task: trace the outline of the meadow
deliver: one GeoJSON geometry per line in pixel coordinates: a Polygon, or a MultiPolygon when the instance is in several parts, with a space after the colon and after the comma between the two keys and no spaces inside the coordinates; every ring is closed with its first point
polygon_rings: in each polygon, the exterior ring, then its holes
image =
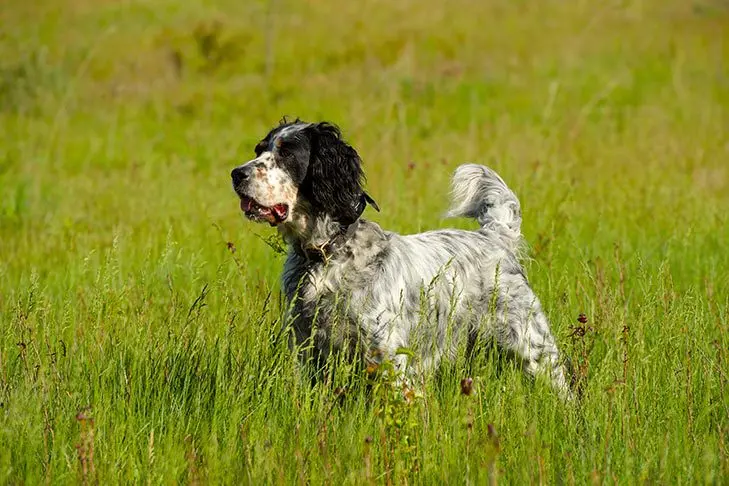
{"type": "Polygon", "coordinates": [[[328,484],[728,484],[729,472],[729,3],[720,0],[494,1],[374,0],[365,2],[266,0],[4,0],[0,6],[0,484],[260,484],[269,483],[328,484]],[[474,228],[473,221],[445,220],[452,170],[465,161],[487,164],[499,172],[521,198],[528,249],[527,273],[547,312],[562,351],[571,358],[584,396],[566,406],[543,381],[529,382],[515,364],[488,353],[475,361],[450,363],[420,384],[420,394],[407,400],[385,376],[371,378],[339,361],[332,383],[312,385],[287,344],[278,279],[283,261],[274,229],[244,220],[230,185],[229,170],[252,157],[254,145],[283,115],[336,122],[364,160],[368,190],[383,210],[364,215],[401,234],[445,227],[474,228]],[[461,380],[471,377],[472,389],[462,390],[461,380]]]}

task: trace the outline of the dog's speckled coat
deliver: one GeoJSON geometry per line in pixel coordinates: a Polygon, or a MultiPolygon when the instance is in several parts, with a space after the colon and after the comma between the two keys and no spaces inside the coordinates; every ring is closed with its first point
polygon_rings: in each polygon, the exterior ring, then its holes
{"type": "Polygon", "coordinates": [[[495,341],[500,348],[521,360],[525,372],[532,376],[544,370],[564,397],[571,395],[557,347],[539,301],[529,285],[519,259],[521,214],[518,199],[495,172],[483,166],[468,164],[458,167],[453,180],[453,208],[448,215],[475,218],[481,227],[474,231],[440,230],[411,235],[401,235],[383,230],[377,223],[360,218],[366,202],[374,203],[362,189],[363,174],[358,154],[343,141],[337,128],[327,123],[310,124],[298,121],[277,126],[256,147],[257,158],[233,170],[234,189],[242,198],[252,198],[265,213],[270,206],[283,205],[288,209],[285,219],[274,223],[290,247],[283,271],[283,288],[288,304],[288,322],[304,357],[320,365],[331,351],[347,350],[365,360],[391,359],[406,373],[426,372],[444,359],[451,359],[461,344],[471,346],[482,338],[495,341]],[[418,358],[407,368],[405,357],[395,353],[400,346],[413,350],[418,358]]]}

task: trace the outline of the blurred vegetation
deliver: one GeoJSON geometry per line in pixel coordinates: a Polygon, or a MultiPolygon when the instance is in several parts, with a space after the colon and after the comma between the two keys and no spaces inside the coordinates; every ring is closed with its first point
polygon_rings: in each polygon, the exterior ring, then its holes
{"type": "Polygon", "coordinates": [[[721,484],[729,477],[729,354],[727,216],[729,208],[729,4],[724,1],[418,1],[349,2],[112,0],[4,1],[0,9],[0,444],[0,481],[7,483],[133,482],[530,483],[680,482],[721,484]],[[566,409],[543,383],[529,384],[513,366],[489,355],[471,365],[460,359],[421,385],[421,394],[409,401],[380,378],[371,383],[340,362],[334,384],[311,387],[280,330],[279,277],[283,258],[272,249],[272,230],[243,221],[229,183],[229,170],[252,156],[254,143],[284,115],[336,122],[363,157],[370,191],[384,211],[365,214],[393,231],[408,233],[447,226],[472,227],[471,221],[444,221],[450,176],[457,165],[470,160],[495,167],[521,198],[530,250],[529,274],[564,348],[586,385],[582,403],[566,409]],[[468,375],[474,377],[474,394],[463,395],[459,383],[468,375]]]}

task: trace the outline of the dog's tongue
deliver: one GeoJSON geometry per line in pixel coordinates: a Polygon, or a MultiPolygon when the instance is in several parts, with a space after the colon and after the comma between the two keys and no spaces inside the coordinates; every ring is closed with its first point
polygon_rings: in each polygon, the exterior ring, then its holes
{"type": "Polygon", "coordinates": [[[273,213],[274,213],[276,218],[281,221],[282,221],[286,218],[287,214],[287,209],[286,205],[282,204],[276,204],[271,208],[273,213]]]}
{"type": "Polygon", "coordinates": [[[248,198],[242,198],[240,201],[240,209],[244,212],[248,212],[251,210],[252,204],[252,200],[248,198]]]}
{"type": "Polygon", "coordinates": [[[246,197],[242,197],[240,201],[240,209],[250,217],[254,217],[265,221],[274,226],[285,220],[288,214],[288,207],[284,204],[277,204],[271,207],[261,206],[256,201],[251,198],[246,197]]]}

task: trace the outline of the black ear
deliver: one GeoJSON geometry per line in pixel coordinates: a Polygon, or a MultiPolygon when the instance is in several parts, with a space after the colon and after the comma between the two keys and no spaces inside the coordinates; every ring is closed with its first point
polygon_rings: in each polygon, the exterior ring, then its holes
{"type": "Polygon", "coordinates": [[[361,166],[361,159],[355,150],[342,139],[339,129],[330,123],[322,122],[310,126],[311,154],[308,177],[309,188],[309,198],[316,210],[327,213],[342,224],[351,224],[360,216],[364,209],[364,192],[362,187],[364,176],[361,166]]]}

